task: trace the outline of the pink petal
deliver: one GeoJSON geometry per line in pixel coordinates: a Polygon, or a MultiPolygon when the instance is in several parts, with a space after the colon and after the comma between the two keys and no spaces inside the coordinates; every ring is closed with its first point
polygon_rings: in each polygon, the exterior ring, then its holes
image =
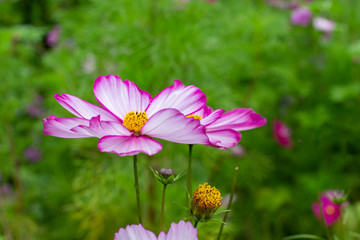
{"type": "Polygon", "coordinates": [[[157,240],[167,240],[166,235],[163,231],[161,232],[160,233],[157,240]]]}
{"type": "Polygon", "coordinates": [[[207,132],[207,136],[209,137],[210,142],[212,146],[222,149],[225,149],[233,147],[241,140],[241,134],[235,130],[227,129],[228,130],[223,130],[213,131],[207,132]]]}
{"type": "Polygon", "coordinates": [[[139,225],[135,225],[127,226],[126,229],[120,228],[119,232],[117,233],[115,233],[115,239],[113,240],[157,240],[156,235],[150,231],[145,229],[140,223],[139,225]]]}
{"type": "Polygon", "coordinates": [[[166,240],[197,240],[197,229],[192,226],[191,222],[184,222],[182,219],[178,224],[174,223],[172,223],[170,228],[169,231],[166,236],[166,240]]]}
{"type": "Polygon", "coordinates": [[[81,99],[71,95],[65,94],[60,95],[56,94],[54,97],[63,107],[76,116],[81,118],[90,119],[93,117],[100,115],[101,116],[101,120],[112,121],[118,121],[118,118],[111,114],[111,113],[100,107],[87,102],[81,99]]]}
{"type": "Polygon", "coordinates": [[[316,217],[320,220],[321,220],[321,214],[319,206],[319,204],[315,202],[315,203],[312,204],[312,210],[316,217]]]}
{"type": "Polygon", "coordinates": [[[321,206],[323,211],[324,217],[325,222],[327,226],[331,226],[332,225],[341,217],[340,213],[340,209],[339,205],[332,202],[329,197],[325,194],[324,194],[320,196],[321,206]],[[331,209],[329,213],[329,208],[331,209]]]}
{"type": "Polygon", "coordinates": [[[162,145],[155,140],[145,136],[106,136],[101,138],[98,143],[98,147],[101,152],[108,152],[115,153],[121,156],[135,155],[142,152],[147,154],[151,156],[157,153],[162,150],[162,145]]]}
{"type": "Polygon", "coordinates": [[[89,124],[89,120],[77,118],[58,118],[54,115],[50,115],[49,118],[43,119],[43,123],[44,127],[43,132],[45,135],[49,135],[57,137],[66,138],[83,138],[92,137],[94,136],[88,133],[77,133],[71,130],[71,129],[80,125],[87,125],[89,124]]]}
{"type": "Polygon", "coordinates": [[[194,86],[186,86],[182,84],[180,80],[175,80],[173,85],[170,86],[161,91],[158,95],[154,97],[146,111],[149,118],[157,112],[163,109],[170,108],[174,108],[178,110],[185,115],[191,114],[201,109],[205,105],[206,101],[206,95],[198,88],[194,86]]]}
{"type": "Polygon", "coordinates": [[[218,109],[214,111],[206,117],[201,120],[201,125],[206,126],[207,126],[219,119],[222,115],[223,115],[224,111],[223,109],[218,109]]]}
{"type": "Polygon", "coordinates": [[[192,114],[197,115],[198,115],[202,117],[203,119],[210,115],[213,111],[212,108],[206,105],[204,107],[197,111],[192,114]]]}
{"type": "Polygon", "coordinates": [[[150,94],[145,91],[139,89],[136,84],[128,80],[122,81],[119,76],[111,75],[105,76],[99,76],[96,80],[94,84],[94,93],[99,103],[111,112],[120,118],[123,119],[128,112],[133,111],[144,111],[149,104],[152,98],[150,94]]]}
{"type": "Polygon", "coordinates": [[[81,125],[76,127],[71,130],[75,132],[83,134],[88,134],[101,138],[108,135],[130,136],[132,133],[125,127],[120,123],[118,122],[104,121],[100,121],[100,116],[96,116],[98,117],[93,117],[90,121],[90,122],[89,126],[85,125],[81,125]]]}
{"type": "Polygon", "coordinates": [[[166,140],[173,142],[187,144],[209,144],[208,139],[205,133],[205,128],[200,125],[200,121],[196,119],[191,118],[187,118],[176,109],[165,109],[160,111],[155,114],[146,122],[141,131],[142,135],[147,135],[151,137],[158,138],[166,140]]]}
{"type": "Polygon", "coordinates": [[[291,137],[291,134],[292,136],[291,130],[286,124],[279,120],[274,120],[273,125],[273,134],[276,141],[282,146],[286,148],[290,148],[294,145],[293,144],[291,137]]]}
{"type": "Polygon", "coordinates": [[[230,111],[223,114],[222,117],[215,122],[208,126],[208,130],[214,131],[217,130],[232,129],[238,131],[242,131],[260,127],[266,124],[266,119],[261,116],[261,115],[256,113],[251,109],[241,108],[237,108],[239,109],[234,109],[230,111]]]}

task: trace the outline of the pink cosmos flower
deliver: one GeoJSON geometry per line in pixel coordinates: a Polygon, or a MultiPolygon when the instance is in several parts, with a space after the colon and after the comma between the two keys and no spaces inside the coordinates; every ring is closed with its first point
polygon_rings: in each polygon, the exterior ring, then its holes
{"type": "Polygon", "coordinates": [[[99,137],[98,147],[101,152],[112,152],[121,156],[134,155],[142,152],[152,156],[162,150],[162,145],[152,138],[158,138],[178,143],[189,144],[208,144],[208,139],[205,133],[205,129],[198,120],[186,118],[183,114],[190,114],[202,108],[206,101],[206,96],[199,88],[192,86],[184,86],[180,81],[175,80],[174,85],[169,86],[153,98],[146,91],[140,90],[136,84],[128,80],[122,81],[119,76],[110,75],[97,77],[94,86],[94,95],[103,108],[97,106],[71,95],[65,94],[53,96],[63,107],[76,116],[76,118],[59,118],[53,115],[43,121],[44,127],[43,134],[64,138],[76,138],[99,137]]]}
{"type": "Polygon", "coordinates": [[[178,223],[172,223],[170,228],[167,234],[161,232],[157,238],[154,233],[150,231],[145,229],[141,224],[128,226],[127,225],[126,229],[120,228],[119,232],[115,234],[114,240],[197,240],[197,229],[193,227],[190,222],[185,222],[182,220],[178,223]]]}
{"type": "Polygon", "coordinates": [[[293,145],[291,137],[291,131],[289,127],[281,121],[279,120],[275,120],[273,123],[273,132],[275,140],[282,146],[286,148],[291,148],[293,145]]]}
{"type": "Polygon", "coordinates": [[[343,211],[347,205],[347,201],[341,204],[337,204],[333,202],[329,196],[334,196],[336,193],[333,191],[328,191],[320,195],[321,211],[320,210],[319,203],[316,202],[312,204],[312,209],[314,213],[318,219],[322,219],[322,212],[325,222],[326,225],[329,226],[333,225],[335,222],[341,218],[341,211],[343,211]]]}
{"type": "Polygon", "coordinates": [[[210,107],[206,106],[198,111],[190,115],[187,115],[188,118],[192,118],[199,119],[201,124],[206,127],[206,133],[210,141],[209,145],[222,149],[225,149],[233,147],[241,140],[241,135],[238,131],[242,131],[260,127],[266,124],[266,119],[252,110],[247,108],[237,108],[225,113],[224,109],[218,109],[213,111],[210,107]]]}
{"type": "Polygon", "coordinates": [[[294,10],[293,11],[291,15],[291,23],[294,25],[306,26],[310,24],[312,16],[312,15],[311,11],[307,8],[303,7],[304,8],[298,8],[294,10]]]}
{"type": "Polygon", "coordinates": [[[321,32],[323,32],[325,34],[331,34],[335,28],[335,23],[332,21],[322,17],[316,17],[315,19],[314,17],[313,24],[314,28],[321,32]]]}

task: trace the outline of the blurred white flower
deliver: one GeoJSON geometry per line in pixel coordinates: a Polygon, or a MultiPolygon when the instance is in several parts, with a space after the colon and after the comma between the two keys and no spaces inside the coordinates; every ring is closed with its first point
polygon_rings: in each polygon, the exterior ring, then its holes
{"type": "Polygon", "coordinates": [[[322,17],[315,17],[313,20],[313,27],[319,31],[324,32],[322,33],[331,34],[335,27],[335,23],[332,21],[322,17]]]}

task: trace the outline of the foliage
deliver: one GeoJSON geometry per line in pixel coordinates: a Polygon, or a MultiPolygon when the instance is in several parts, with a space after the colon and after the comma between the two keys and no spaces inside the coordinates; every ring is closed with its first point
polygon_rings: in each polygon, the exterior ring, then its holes
{"type": "MultiPolygon", "coordinates": [[[[251,107],[268,119],[267,126],[253,131],[243,132],[241,144],[247,151],[243,157],[236,157],[231,150],[221,150],[203,146],[194,146],[193,156],[194,186],[206,181],[218,188],[224,196],[229,193],[234,166],[239,166],[238,184],[230,222],[224,229],[225,239],[277,239],[299,233],[308,233],[325,236],[320,223],[312,215],[310,206],[320,192],[327,189],[350,189],[350,201],[354,203],[360,199],[359,161],[360,157],[360,114],[359,110],[360,92],[360,31],[360,3],[356,1],[325,0],[307,3],[314,15],[324,16],[336,22],[337,26],[331,37],[326,38],[310,26],[302,27],[292,26],[289,21],[291,12],[274,8],[262,1],[223,0],[212,4],[206,1],[134,0],[92,1],[78,0],[71,4],[56,0],[50,0],[46,6],[35,4],[30,7],[30,17],[24,11],[20,1],[7,1],[0,9],[0,60],[2,85],[0,93],[4,100],[0,110],[0,169],[3,183],[11,183],[15,192],[1,206],[5,209],[15,239],[50,239],[111,239],[119,228],[136,222],[136,207],[132,173],[131,158],[101,153],[97,149],[95,139],[60,139],[42,135],[41,119],[51,114],[58,116],[71,116],[51,97],[56,93],[69,93],[93,103],[92,84],[98,75],[116,74],[133,81],[154,95],[177,79],[200,87],[207,95],[208,105],[227,110],[238,107],[251,107]],[[275,119],[282,119],[292,130],[293,148],[285,149],[274,142],[271,123],[275,119]],[[62,32],[57,46],[49,49],[45,44],[45,37],[55,23],[60,25],[62,32]],[[23,153],[30,145],[42,152],[42,160],[30,163],[23,153]],[[29,110],[40,94],[44,100],[36,105],[41,111],[35,117],[29,110]]],[[[154,169],[171,168],[178,172],[186,170],[187,146],[163,142],[163,151],[152,157],[139,155],[140,183],[145,213],[145,227],[156,232],[159,219],[161,186],[155,182],[148,165],[154,169]]],[[[184,178],[167,188],[166,222],[177,222],[187,214],[172,201],[182,205],[186,195],[184,178]]],[[[220,223],[213,222],[199,226],[199,239],[216,236],[220,223]]],[[[350,209],[351,230],[360,226],[350,209]]]]}

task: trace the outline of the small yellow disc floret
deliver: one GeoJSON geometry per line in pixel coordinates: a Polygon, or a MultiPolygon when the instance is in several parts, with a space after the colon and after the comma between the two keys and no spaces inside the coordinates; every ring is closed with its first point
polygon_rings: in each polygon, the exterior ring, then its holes
{"type": "Polygon", "coordinates": [[[197,205],[203,208],[207,209],[221,206],[221,195],[219,191],[219,190],[214,187],[212,187],[207,183],[202,184],[204,185],[199,185],[199,186],[193,195],[193,199],[196,201],[197,205]]]}
{"type": "Polygon", "coordinates": [[[192,118],[200,120],[202,120],[202,117],[200,115],[196,115],[192,114],[185,117],[188,118],[192,118]]]}
{"type": "Polygon", "coordinates": [[[135,133],[140,133],[141,130],[145,123],[147,122],[148,118],[145,111],[131,111],[125,115],[125,117],[123,121],[123,125],[130,131],[131,131],[135,133]]]}

